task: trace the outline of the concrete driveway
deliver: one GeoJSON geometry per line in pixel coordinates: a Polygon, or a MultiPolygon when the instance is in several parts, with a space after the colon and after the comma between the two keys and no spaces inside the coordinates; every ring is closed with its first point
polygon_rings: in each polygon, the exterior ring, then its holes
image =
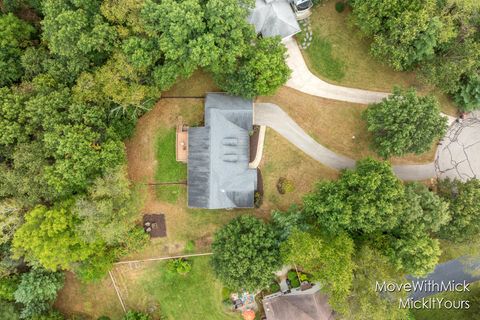
{"type": "MultiPolygon", "coordinates": [[[[277,132],[309,156],[325,165],[338,170],[355,167],[356,160],[336,153],[318,143],[310,136],[285,112],[277,105],[270,103],[256,103],[254,107],[254,124],[268,126],[277,132]]],[[[433,162],[432,163],[415,165],[401,165],[393,166],[393,170],[399,178],[406,181],[419,180],[426,180],[435,177],[435,166],[433,162]]]]}
{"type": "Polygon", "coordinates": [[[311,73],[306,64],[300,49],[295,39],[290,37],[285,43],[288,52],[287,63],[292,71],[291,76],[286,85],[297,90],[305,93],[330,99],[357,103],[366,104],[380,101],[389,95],[389,93],[371,91],[353,88],[344,87],[331,84],[320,79],[311,73]]]}

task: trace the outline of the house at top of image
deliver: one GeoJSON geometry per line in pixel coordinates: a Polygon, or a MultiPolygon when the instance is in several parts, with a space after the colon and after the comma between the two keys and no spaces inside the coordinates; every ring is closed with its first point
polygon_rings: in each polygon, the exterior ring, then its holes
{"type": "Polygon", "coordinates": [[[313,6],[311,0],[256,0],[255,8],[251,10],[248,20],[255,28],[256,32],[264,37],[280,36],[285,41],[302,30],[297,20],[307,19],[311,15],[310,8],[313,6]]]}
{"type": "Polygon", "coordinates": [[[206,95],[205,108],[205,127],[188,127],[187,135],[188,145],[187,149],[188,187],[188,206],[195,208],[219,209],[230,208],[254,208],[254,199],[257,186],[257,170],[249,167],[250,157],[250,135],[253,130],[253,101],[222,93],[210,93],[206,95]]]}

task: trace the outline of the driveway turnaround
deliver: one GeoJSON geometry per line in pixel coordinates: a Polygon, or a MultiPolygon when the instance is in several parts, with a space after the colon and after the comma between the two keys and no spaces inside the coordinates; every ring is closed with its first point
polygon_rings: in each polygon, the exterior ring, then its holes
{"type": "Polygon", "coordinates": [[[438,148],[435,162],[437,175],[442,178],[458,178],[464,181],[473,178],[480,178],[480,113],[473,113],[470,117],[454,123],[450,128],[438,148]]]}
{"type": "Polygon", "coordinates": [[[442,283],[446,287],[449,283],[471,283],[480,280],[480,257],[478,257],[472,261],[470,260],[457,259],[448,261],[448,262],[437,265],[434,271],[430,274],[423,278],[417,278],[409,276],[407,278],[411,281],[418,282],[417,290],[413,291],[411,297],[415,300],[417,300],[442,291],[441,287],[442,283]],[[433,283],[439,284],[439,286],[434,285],[429,288],[428,283],[432,284],[433,283]],[[419,288],[420,284],[424,285],[421,289],[419,288]]]}
{"type": "MultiPolygon", "coordinates": [[[[310,136],[285,112],[277,105],[270,103],[256,103],[254,107],[254,124],[268,126],[277,132],[309,156],[325,165],[338,170],[355,167],[355,160],[336,153],[318,143],[310,136]]],[[[412,180],[424,180],[429,179],[435,176],[435,167],[433,161],[432,163],[415,165],[402,165],[394,166],[393,170],[400,179],[409,181],[412,180]]]]}

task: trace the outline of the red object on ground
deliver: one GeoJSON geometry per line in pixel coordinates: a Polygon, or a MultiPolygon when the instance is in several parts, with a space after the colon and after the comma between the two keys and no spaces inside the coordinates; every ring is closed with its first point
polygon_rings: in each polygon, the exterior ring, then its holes
{"type": "Polygon", "coordinates": [[[242,315],[245,320],[254,320],[255,318],[255,312],[252,310],[247,310],[243,312],[242,315]]]}

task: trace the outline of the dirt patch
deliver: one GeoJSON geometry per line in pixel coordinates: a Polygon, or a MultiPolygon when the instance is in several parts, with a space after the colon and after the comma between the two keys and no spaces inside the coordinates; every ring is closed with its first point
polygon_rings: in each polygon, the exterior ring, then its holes
{"type": "Polygon", "coordinates": [[[152,238],[162,237],[166,237],[167,233],[166,232],[165,214],[145,214],[143,217],[143,225],[146,232],[149,233],[152,238]]]}

